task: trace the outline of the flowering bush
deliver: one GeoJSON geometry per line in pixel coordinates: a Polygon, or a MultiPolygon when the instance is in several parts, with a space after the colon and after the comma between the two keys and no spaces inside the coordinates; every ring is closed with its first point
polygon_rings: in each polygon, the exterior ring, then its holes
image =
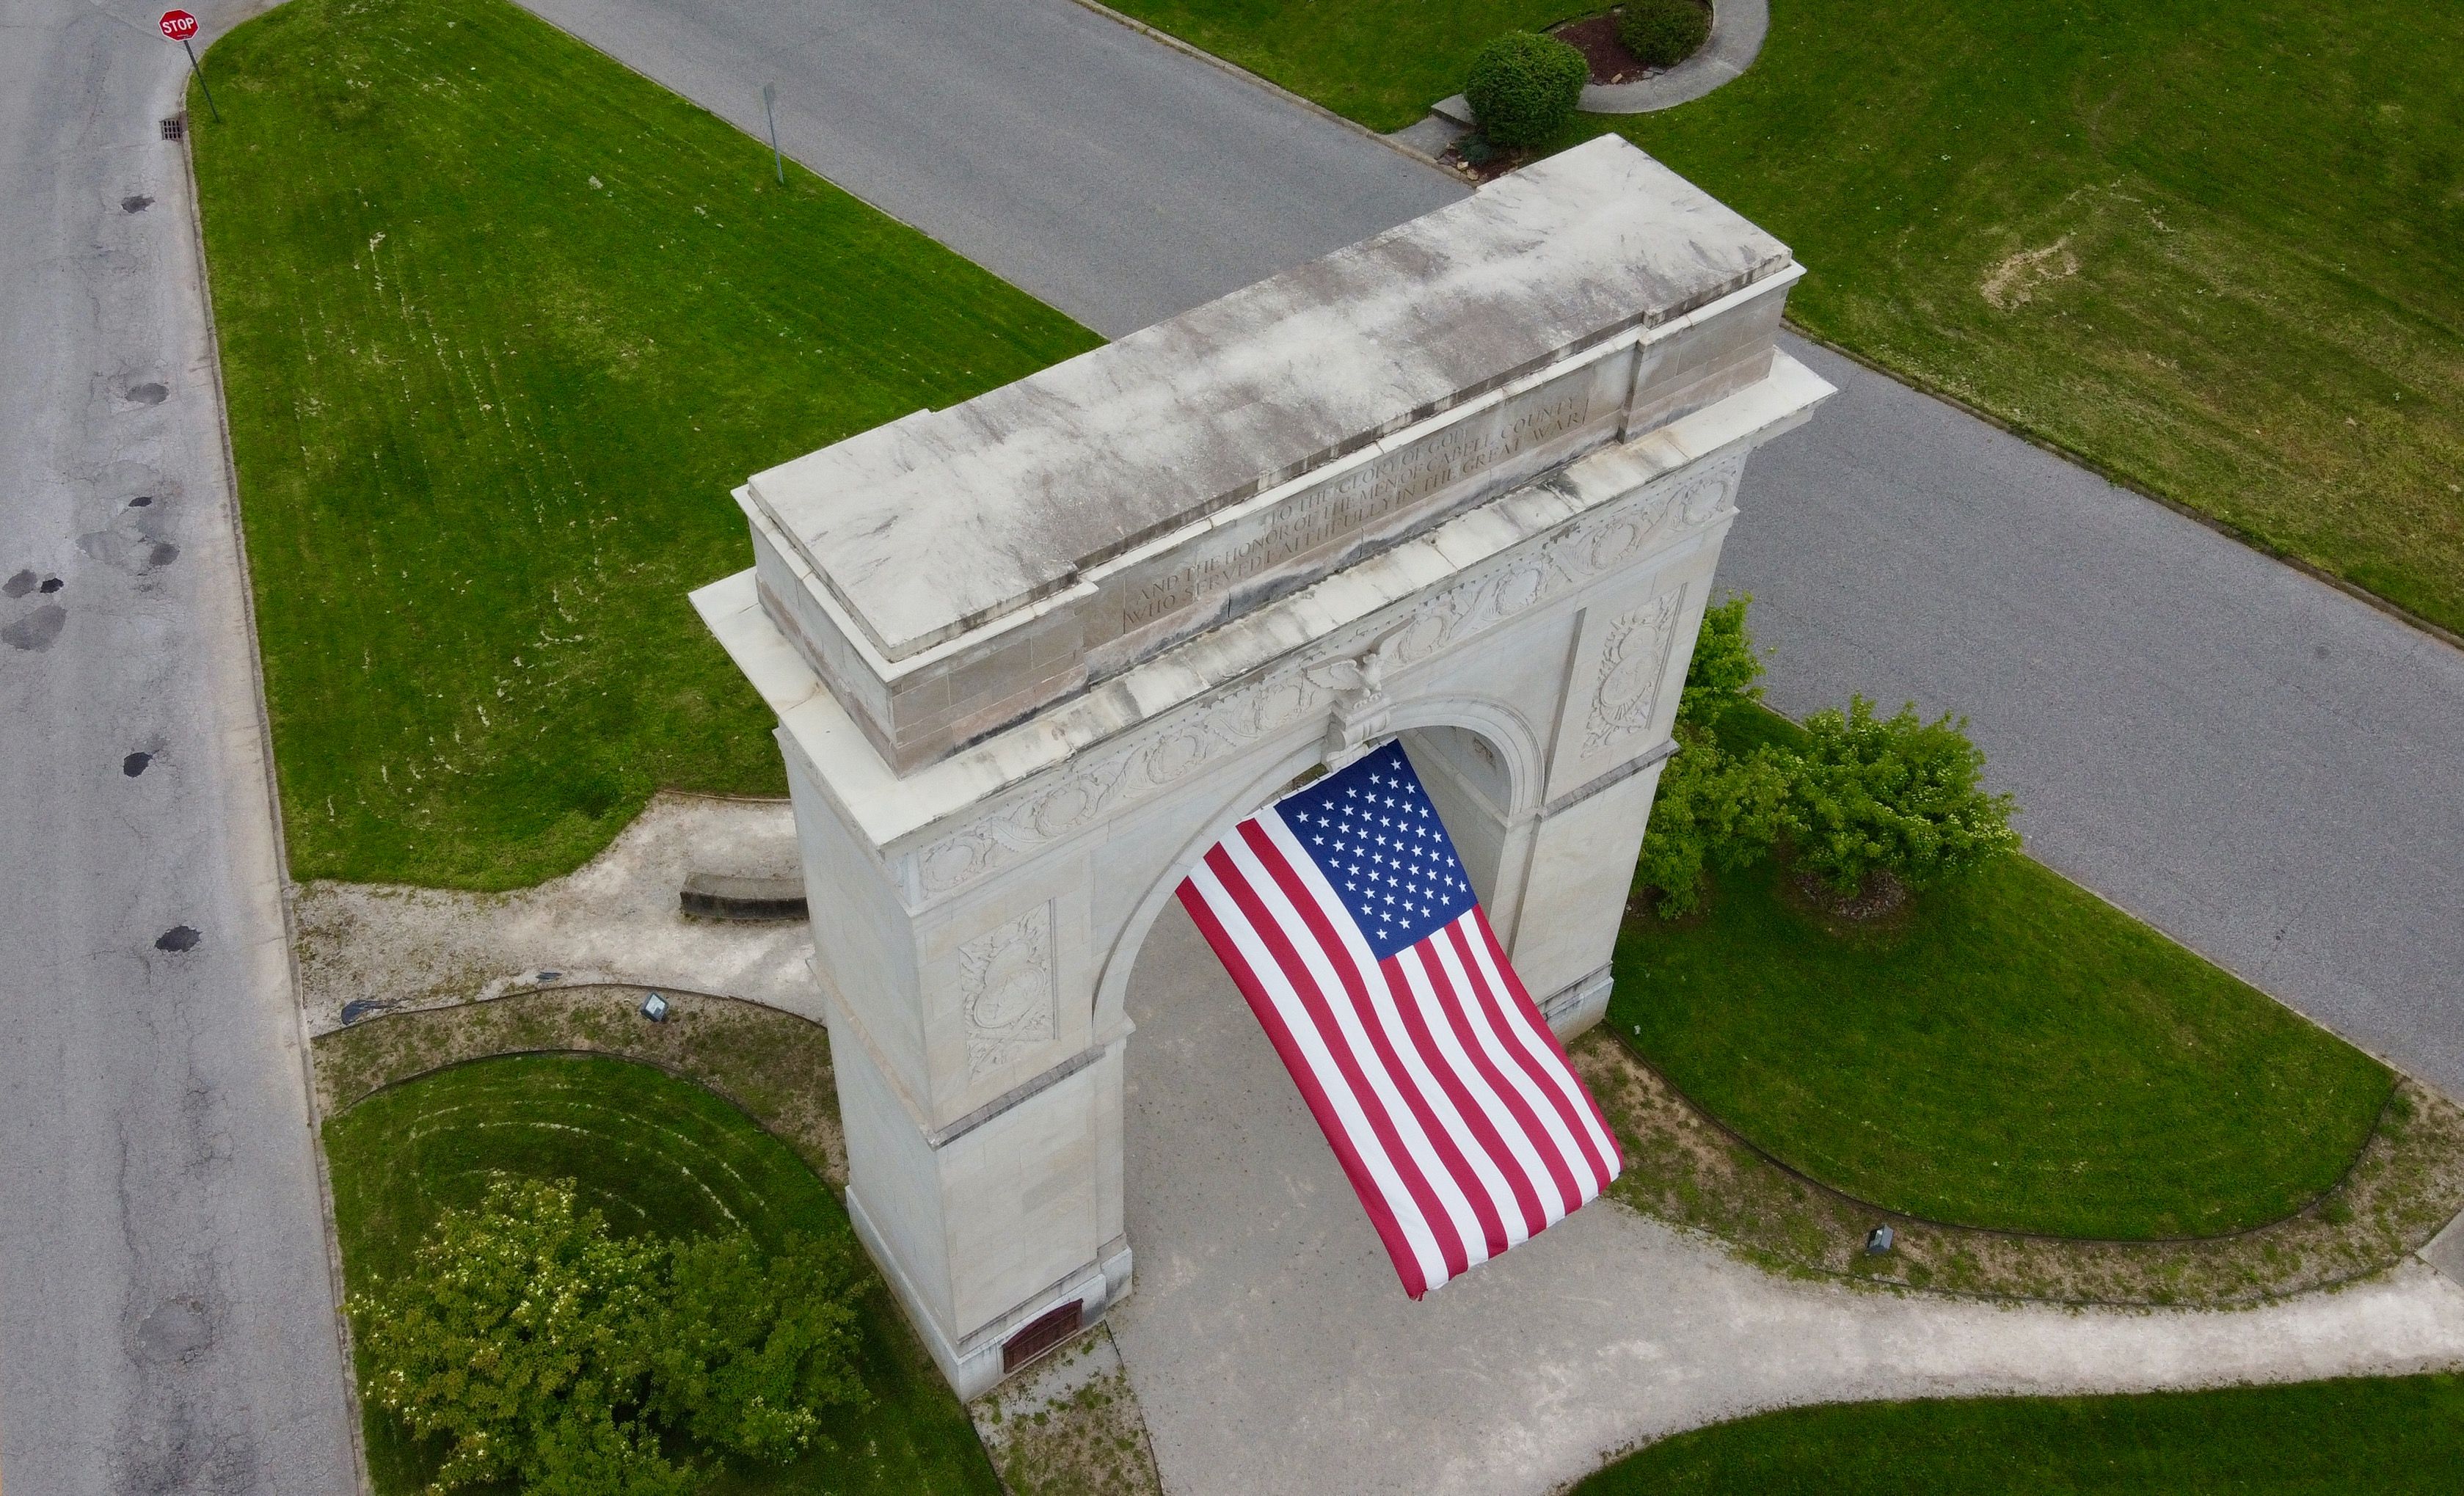
{"type": "Polygon", "coordinates": [[[816,1434],[823,1409],[860,1401],[853,1268],[844,1249],[791,1238],[780,1254],[765,1257],[748,1236],[672,1242],[613,1239],[598,1212],[578,1210],[571,1184],[507,1178],[493,1182],[477,1209],[446,1211],[420,1247],[407,1276],[352,1299],[349,1309],[370,1369],[365,1395],[418,1435],[445,1435],[451,1447],[430,1492],[514,1479],[528,1496],[684,1496],[701,1485],[701,1474],[662,1452],[661,1432],[685,1433],[713,1450],[779,1462],[794,1457],[816,1434]]]}

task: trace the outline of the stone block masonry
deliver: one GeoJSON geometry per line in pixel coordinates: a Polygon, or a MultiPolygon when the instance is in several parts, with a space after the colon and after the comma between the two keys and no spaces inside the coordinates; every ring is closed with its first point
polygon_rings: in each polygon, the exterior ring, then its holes
{"type": "Polygon", "coordinates": [[[780,717],[848,1151],[850,1213],[946,1375],[972,1397],[1068,1314],[1090,1324],[1130,1290],[1133,1253],[1121,1208],[1127,984],[1141,940],[1198,853],[1300,774],[1394,736],[1419,764],[1517,968],[1560,1033],[1588,1027],[1605,1006],[1614,935],[1747,454],[1805,417],[1830,387],[1773,346],[1794,264],[1783,246],[1614,137],[1513,174],[1468,199],[947,411],[918,413],[755,476],[737,495],[753,530],[757,566],[695,593],[695,605],[780,717]]]}

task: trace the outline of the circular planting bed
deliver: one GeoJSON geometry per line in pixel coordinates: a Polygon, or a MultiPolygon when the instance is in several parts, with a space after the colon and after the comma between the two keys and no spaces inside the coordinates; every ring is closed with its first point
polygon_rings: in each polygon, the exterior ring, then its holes
{"type": "MultiPolygon", "coordinates": [[[[446,1208],[473,1206],[495,1178],[572,1179],[580,1201],[603,1214],[615,1232],[682,1238],[745,1232],[775,1251],[790,1233],[845,1238],[852,1232],[836,1194],[787,1144],[713,1090],[649,1065],[594,1054],[520,1054],[465,1061],[379,1089],[325,1123],[337,1231],[350,1289],[356,1294],[407,1269],[414,1247],[446,1208]]],[[[877,1279],[864,1297],[862,1372],[870,1405],[839,1413],[822,1443],[791,1466],[715,1469],[708,1492],[945,1492],[990,1496],[1001,1488],[971,1425],[877,1279]]],[[[370,1474],[379,1496],[409,1496],[434,1478],[442,1449],[413,1439],[373,1406],[365,1419],[370,1474]]]]}

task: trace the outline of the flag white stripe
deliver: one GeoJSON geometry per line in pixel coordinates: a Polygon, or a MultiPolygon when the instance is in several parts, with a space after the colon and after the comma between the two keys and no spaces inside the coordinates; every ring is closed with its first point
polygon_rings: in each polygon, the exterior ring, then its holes
{"type": "MultiPolygon", "coordinates": [[[[1525,1005],[1515,1001],[1511,991],[1494,967],[1493,954],[1484,934],[1475,928],[1465,932],[1472,955],[1499,994],[1501,1008],[1519,1019],[1513,1025],[1516,1039],[1561,1092],[1613,1179],[1618,1173],[1619,1152],[1603,1131],[1597,1113],[1553,1045],[1543,1041],[1531,1028],[1537,1013],[1528,1017],[1516,1011],[1525,1005]]],[[[1587,1198],[1598,1188],[1596,1167],[1586,1165],[1587,1198]]],[[[1579,1149],[1570,1158],[1583,1158],[1579,1149]]]]}
{"type": "MultiPolygon", "coordinates": [[[[1420,947],[1398,953],[1397,963],[1429,1028],[1462,1083],[1477,1098],[1488,1122],[1512,1155],[1516,1171],[1544,1213],[1543,1225],[1556,1218],[1546,1215],[1549,1200],[1558,1192],[1529,1130],[1463,1045],[1446,1001],[1438,989],[1443,976],[1428,967],[1426,942],[1420,947]]],[[[1507,1202],[1516,1242],[1528,1239],[1532,1230],[1522,1200],[1509,1195],[1507,1202]]],[[[1456,1002],[1468,1005],[1472,1000],[1468,994],[1456,993],[1456,1002]]]]}
{"type": "Polygon", "coordinates": [[[1489,1015],[1489,1003],[1477,1000],[1473,979],[1460,965],[1452,942],[1443,932],[1422,948],[1433,955],[1454,988],[1466,996],[1463,1005],[1476,1036],[1497,1069],[1517,1091],[1548,1135],[1548,1141],[1575,1180],[1576,1197],[1565,1199],[1554,1173],[1544,1170],[1533,1178],[1542,1198],[1547,1222],[1551,1225],[1584,1202],[1583,1186],[1592,1181],[1593,1171],[1581,1155],[1579,1145],[1564,1125],[1553,1103],[1526,1073],[1520,1057],[1508,1051],[1489,1015]]]}
{"type": "Polygon", "coordinates": [[[1343,1167],[1408,1293],[1419,1297],[1580,1208],[1623,1168],[1616,1141],[1452,869],[1442,825],[1397,744],[1245,820],[1207,853],[1179,894],[1242,990],[1343,1167]],[[1324,834],[1303,832],[1301,814],[1324,834]]]}
{"type": "MultiPolygon", "coordinates": [[[[1213,868],[1202,860],[1189,877],[1277,1009],[1288,1033],[1304,1053],[1344,1133],[1376,1183],[1388,1208],[1411,1246],[1427,1285],[1434,1287],[1450,1277],[1447,1265],[1431,1227],[1367,1118],[1363,1108],[1328,1048],[1316,1023],[1281,974],[1278,962],[1239,904],[1219,880],[1213,868]]],[[[1221,845],[1231,852],[1243,841],[1237,830],[1221,845]]]]}
{"type": "MultiPolygon", "coordinates": [[[[1485,1234],[1450,1169],[1426,1135],[1416,1111],[1376,1050],[1328,952],[1287,896],[1273,869],[1266,868],[1244,838],[1236,836],[1225,841],[1223,847],[1247,877],[1254,893],[1286,935],[1317,983],[1345,1047],[1383,1109],[1399,1141],[1448,1216],[1456,1239],[1468,1263],[1486,1259],[1485,1234]]],[[[1271,808],[1255,819],[1303,880],[1317,869],[1271,808]]],[[[1372,993],[1384,982],[1374,962],[1355,974],[1372,993]]],[[[1363,1146],[1377,1146],[1377,1138],[1370,1136],[1363,1146]]],[[[1441,1267],[1433,1283],[1448,1275],[1441,1267]]]]}
{"type": "MultiPolygon", "coordinates": [[[[1496,1160],[1464,1117],[1403,1022],[1389,979],[1351,919],[1341,916],[1342,905],[1320,868],[1299,844],[1295,833],[1271,808],[1257,818],[1321,911],[1368,994],[1375,1015],[1409,1076],[1412,1086],[1441,1121],[1457,1152],[1476,1177],[1511,1246],[1529,1236],[1523,1208],[1496,1160]]],[[[1485,1230],[1477,1220],[1465,1220],[1463,1239],[1468,1262],[1477,1263],[1490,1256],[1485,1230]]],[[[1494,1107],[1477,1074],[1463,1075],[1459,1062],[1448,1066],[1495,1126],[1494,1107]]],[[[1499,1130],[1509,1138],[1521,1133],[1509,1121],[1499,1130]]],[[[1425,1020],[1428,1003],[1418,1003],[1425,1020]]]]}

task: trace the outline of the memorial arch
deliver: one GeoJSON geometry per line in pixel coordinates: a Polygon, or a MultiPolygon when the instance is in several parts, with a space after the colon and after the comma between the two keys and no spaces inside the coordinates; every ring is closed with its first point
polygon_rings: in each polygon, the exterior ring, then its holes
{"type": "Polygon", "coordinates": [[[693,595],[701,614],[779,716],[817,942],[813,1014],[830,1025],[856,1225],[950,1381],[972,1397],[1048,1338],[1090,1323],[1130,1290],[1133,1250],[1123,1224],[1122,1078],[1129,978],[1147,932],[1190,865],[1232,825],[1302,777],[1398,735],[1430,790],[1518,971],[1561,1035],[1595,1023],[1607,1003],[1611,950],[1746,457],[1831,392],[1773,343],[1794,266],[1784,247],[1621,141],[1608,137],[1507,177],[1460,203],[946,411],[922,411],[755,476],[737,495],[752,525],[757,565],[693,595]]]}

